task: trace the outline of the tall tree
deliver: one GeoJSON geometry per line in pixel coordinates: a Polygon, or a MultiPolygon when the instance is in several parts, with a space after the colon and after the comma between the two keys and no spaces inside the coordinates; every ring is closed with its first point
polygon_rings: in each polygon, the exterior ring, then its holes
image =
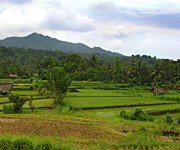
{"type": "Polygon", "coordinates": [[[67,68],[62,66],[61,67],[57,66],[59,67],[53,67],[53,68],[48,70],[46,75],[48,82],[50,92],[51,90],[51,94],[53,94],[54,98],[54,104],[59,105],[61,105],[63,102],[64,97],[65,97],[68,90],[69,85],[70,86],[73,76],[73,74],[69,72],[67,68]]]}

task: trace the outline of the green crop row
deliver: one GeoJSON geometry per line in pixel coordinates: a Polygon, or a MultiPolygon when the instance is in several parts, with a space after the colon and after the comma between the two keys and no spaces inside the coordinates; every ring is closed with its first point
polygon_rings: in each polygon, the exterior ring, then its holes
{"type": "Polygon", "coordinates": [[[51,141],[43,140],[44,141],[39,140],[35,141],[34,139],[30,139],[30,138],[23,136],[25,137],[15,137],[9,136],[11,137],[0,138],[0,150],[58,150],[62,149],[64,150],[68,150],[72,149],[72,148],[61,143],[58,143],[58,145],[55,145],[50,142],[51,141]]]}

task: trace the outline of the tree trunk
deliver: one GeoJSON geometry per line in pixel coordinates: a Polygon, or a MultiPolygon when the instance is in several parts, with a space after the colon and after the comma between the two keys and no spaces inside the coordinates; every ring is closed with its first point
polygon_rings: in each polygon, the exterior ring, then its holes
{"type": "Polygon", "coordinates": [[[63,104],[63,100],[66,94],[67,93],[63,94],[57,94],[54,99],[54,104],[57,105],[62,105],[63,104]]]}

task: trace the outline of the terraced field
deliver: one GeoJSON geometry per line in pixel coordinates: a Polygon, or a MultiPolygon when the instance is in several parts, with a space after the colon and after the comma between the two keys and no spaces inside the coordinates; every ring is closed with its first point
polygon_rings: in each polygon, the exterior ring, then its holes
{"type": "MultiPolygon", "coordinates": [[[[81,109],[85,108],[89,108],[114,107],[135,106],[141,106],[146,105],[144,106],[151,105],[159,105],[179,103],[179,100],[175,101],[170,99],[171,98],[165,99],[163,99],[163,97],[158,98],[151,95],[153,94],[147,90],[137,89],[131,88],[129,89],[108,90],[96,89],[78,89],[79,92],[69,92],[65,98],[65,103],[74,108],[79,108],[81,109]]],[[[28,84],[23,85],[22,84],[17,91],[16,85],[12,93],[13,94],[18,94],[24,96],[30,97],[33,96],[33,102],[39,107],[40,107],[42,103],[42,107],[46,107],[45,106],[49,107],[51,106],[52,98],[47,98],[47,96],[43,96],[39,95],[36,91],[30,91],[27,87],[28,84]]],[[[0,104],[7,102],[8,102],[8,97],[1,97],[0,100],[0,104]]],[[[27,105],[24,106],[27,107],[27,105]]]]}
{"type": "Polygon", "coordinates": [[[152,123],[130,122],[129,121],[123,122],[119,121],[119,123],[115,122],[101,121],[93,119],[86,119],[73,117],[63,116],[52,116],[26,115],[0,115],[0,128],[1,128],[0,132],[1,136],[11,135],[16,136],[23,136],[25,135],[32,138],[33,137],[37,138],[44,137],[48,138],[51,142],[56,144],[61,141],[66,144],[71,145],[72,148],[81,149],[131,149],[132,147],[143,148],[143,147],[148,148],[172,149],[176,149],[179,147],[180,137],[170,137],[172,136],[165,137],[160,134],[167,126],[161,126],[157,130],[157,127],[152,123]],[[55,143],[54,138],[57,137],[61,138],[56,141],[55,143]],[[144,128],[148,134],[144,133],[144,128]],[[145,139],[149,139],[146,142],[145,139]]]}
{"type": "MultiPolygon", "coordinates": [[[[53,98],[49,97],[46,95],[39,95],[37,91],[30,90],[30,85],[24,81],[20,83],[16,83],[11,93],[27,97],[32,99],[33,105],[37,108],[32,112],[29,108],[29,101],[27,101],[23,107],[23,114],[17,115],[0,113],[0,130],[0,135],[5,137],[9,135],[13,137],[26,136],[32,139],[45,138],[55,145],[61,143],[68,145],[72,149],[154,149],[179,149],[180,145],[180,127],[178,123],[180,107],[180,94],[176,91],[171,91],[166,95],[154,97],[152,94],[149,87],[127,87],[127,85],[116,85],[104,83],[92,82],[73,82],[72,87],[76,89],[76,92],[68,92],[68,93],[64,101],[67,106],[55,109],[53,103],[53,98]],[[158,115],[153,115],[154,121],[151,122],[147,121],[133,121],[120,118],[120,112],[125,110],[128,114],[133,112],[138,108],[139,108],[148,113],[156,112],[158,115]],[[166,114],[170,114],[174,121],[171,125],[166,122],[166,114]],[[167,136],[163,133],[174,131],[175,135],[171,134],[167,136]],[[158,114],[158,112],[163,112],[163,114],[158,114]]],[[[3,111],[3,105],[9,103],[8,96],[0,96],[0,110],[3,111]]]]}

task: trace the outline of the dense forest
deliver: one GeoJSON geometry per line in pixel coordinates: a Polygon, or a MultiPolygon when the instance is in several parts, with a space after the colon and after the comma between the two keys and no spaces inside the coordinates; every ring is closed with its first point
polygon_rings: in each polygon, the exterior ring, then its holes
{"type": "Polygon", "coordinates": [[[12,48],[0,47],[0,78],[9,78],[9,74],[17,74],[18,78],[30,78],[38,74],[41,79],[45,79],[44,72],[48,67],[61,65],[65,64],[70,66],[70,71],[75,72],[74,80],[83,80],[96,81],[111,82],[127,84],[134,85],[165,85],[172,88],[180,84],[180,60],[175,61],[167,59],[159,59],[153,58],[149,56],[144,55],[142,56],[138,55],[125,58],[113,57],[112,56],[106,57],[102,55],[98,54],[94,54],[87,56],[77,55],[79,54],[66,53],[56,50],[55,51],[47,50],[39,50],[20,48],[12,48]]]}

